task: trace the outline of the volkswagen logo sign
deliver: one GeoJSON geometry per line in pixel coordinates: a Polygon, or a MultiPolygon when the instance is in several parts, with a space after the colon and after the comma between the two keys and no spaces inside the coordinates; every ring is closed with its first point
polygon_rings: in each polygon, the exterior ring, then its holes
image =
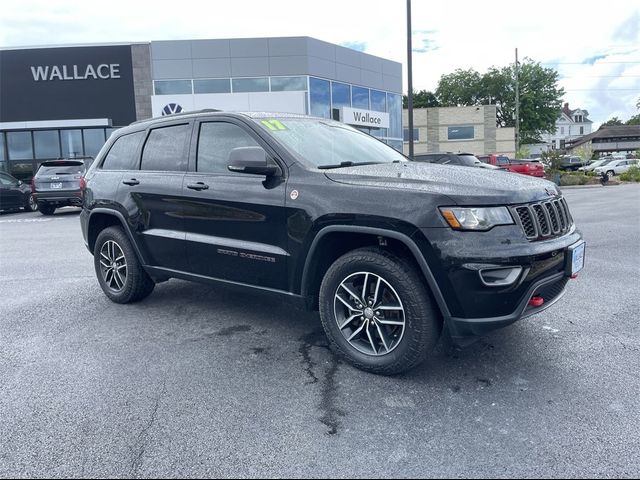
{"type": "Polygon", "coordinates": [[[183,111],[183,109],[179,104],[175,103],[170,103],[165,106],[162,110],[162,116],[174,114],[179,113],[183,111]]]}

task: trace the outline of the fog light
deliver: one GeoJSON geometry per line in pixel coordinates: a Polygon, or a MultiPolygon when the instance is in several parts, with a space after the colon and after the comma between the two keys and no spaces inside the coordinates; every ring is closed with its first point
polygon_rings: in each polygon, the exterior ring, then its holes
{"type": "Polygon", "coordinates": [[[544,303],[544,298],[539,296],[533,296],[529,302],[529,305],[535,307],[539,307],[543,305],[544,303]]]}
{"type": "Polygon", "coordinates": [[[486,286],[497,287],[501,287],[508,286],[516,282],[520,275],[523,269],[519,267],[512,267],[493,269],[484,269],[479,272],[482,283],[486,286]]]}

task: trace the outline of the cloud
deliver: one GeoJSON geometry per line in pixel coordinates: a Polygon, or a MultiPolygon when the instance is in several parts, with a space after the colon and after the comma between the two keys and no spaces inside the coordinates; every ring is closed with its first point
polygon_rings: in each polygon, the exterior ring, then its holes
{"type": "Polygon", "coordinates": [[[598,60],[606,59],[610,55],[606,54],[600,54],[602,55],[597,55],[590,57],[589,57],[584,60],[583,60],[582,64],[594,65],[598,60]]]}
{"type": "Polygon", "coordinates": [[[612,37],[614,40],[626,42],[633,43],[637,42],[640,37],[640,14],[637,10],[630,18],[622,23],[615,31],[612,37]]]}
{"type": "Polygon", "coordinates": [[[425,29],[423,30],[413,30],[412,41],[415,37],[415,44],[418,44],[418,46],[414,46],[412,50],[415,53],[426,53],[431,51],[435,51],[441,49],[436,40],[430,37],[437,35],[437,30],[429,29],[425,29]]]}
{"type": "Polygon", "coordinates": [[[367,43],[362,41],[346,41],[348,42],[344,42],[340,43],[341,46],[355,50],[362,52],[365,52],[367,48],[367,43]]]}

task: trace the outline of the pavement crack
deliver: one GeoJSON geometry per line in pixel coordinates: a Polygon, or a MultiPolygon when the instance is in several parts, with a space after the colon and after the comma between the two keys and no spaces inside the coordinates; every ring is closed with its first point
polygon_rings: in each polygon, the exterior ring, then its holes
{"type": "Polygon", "coordinates": [[[138,434],[135,448],[133,449],[135,454],[130,469],[130,478],[137,478],[139,470],[142,466],[145,453],[148,441],[148,434],[150,430],[156,422],[160,402],[166,393],[166,380],[164,380],[161,388],[156,397],[152,408],[150,417],[147,423],[138,434]]]}
{"type": "Polygon", "coordinates": [[[336,375],[339,369],[340,361],[331,351],[328,346],[324,332],[321,330],[316,330],[300,338],[301,344],[299,351],[302,357],[302,361],[304,369],[309,379],[305,383],[305,385],[311,385],[320,383],[320,379],[315,372],[318,366],[313,360],[311,356],[311,348],[317,347],[326,349],[330,355],[329,367],[324,372],[320,388],[320,399],[318,407],[321,414],[319,421],[326,426],[328,435],[337,435],[340,425],[339,417],[344,416],[344,412],[338,409],[336,405],[337,393],[336,375]]]}

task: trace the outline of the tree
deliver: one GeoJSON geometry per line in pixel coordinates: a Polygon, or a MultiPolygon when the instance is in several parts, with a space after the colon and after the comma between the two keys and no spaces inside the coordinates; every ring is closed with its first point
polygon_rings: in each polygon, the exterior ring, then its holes
{"type": "MultiPolygon", "coordinates": [[[[483,76],[473,69],[465,70],[459,69],[452,73],[441,77],[436,92],[437,99],[442,106],[467,106],[492,104],[496,106],[498,127],[515,127],[515,64],[500,68],[492,67],[483,76]]],[[[544,133],[553,131],[562,105],[563,89],[558,87],[558,72],[550,68],[544,68],[537,62],[527,58],[520,65],[520,132],[522,143],[534,143],[540,141],[540,136],[544,133]]]]}
{"type": "MultiPolygon", "coordinates": [[[[424,90],[414,91],[413,98],[413,108],[425,108],[438,107],[439,103],[434,93],[430,91],[424,90]]],[[[408,108],[408,96],[404,94],[403,99],[403,108],[408,108]]]]}
{"type": "Polygon", "coordinates": [[[606,122],[605,122],[600,126],[617,126],[624,125],[624,123],[616,116],[614,116],[606,122]]]}
{"type": "Polygon", "coordinates": [[[631,117],[626,123],[626,125],[640,125],[640,114],[638,114],[636,115],[631,117]]]}
{"type": "Polygon", "coordinates": [[[586,161],[590,160],[593,156],[593,149],[590,144],[584,144],[573,150],[574,154],[579,157],[583,160],[586,161]]]}

